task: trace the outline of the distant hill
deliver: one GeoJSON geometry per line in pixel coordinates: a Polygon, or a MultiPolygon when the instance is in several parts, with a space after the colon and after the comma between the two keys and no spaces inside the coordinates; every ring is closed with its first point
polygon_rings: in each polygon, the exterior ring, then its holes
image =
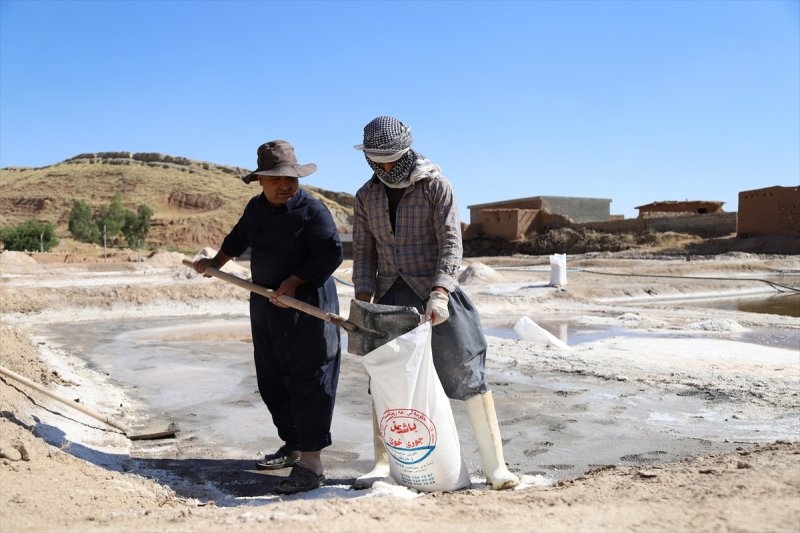
{"type": "MultiPolygon", "coordinates": [[[[251,170],[155,153],[104,152],[82,154],[56,164],[39,168],[20,168],[12,167],[0,169],[0,227],[17,224],[32,217],[56,225],[58,238],[69,238],[68,222],[74,199],[84,200],[95,212],[101,207],[108,205],[116,192],[122,193],[124,207],[135,212],[139,204],[147,204],[153,211],[150,231],[145,248],[193,251],[205,246],[218,247],[225,235],[238,219],[248,200],[259,192],[257,184],[245,185],[240,178],[251,170]]],[[[341,233],[351,233],[353,220],[353,196],[347,193],[333,192],[305,185],[303,187],[327,205],[341,233]]]]}
{"type": "MultiPolygon", "coordinates": [[[[239,217],[248,200],[260,191],[257,185],[245,185],[240,178],[250,170],[155,153],[104,152],[82,154],[56,164],[39,168],[0,168],[0,227],[18,224],[30,218],[53,223],[62,242],[58,247],[60,252],[98,256],[97,246],[83,246],[71,240],[68,230],[69,215],[75,199],[83,200],[95,210],[108,205],[116,192],[122,192],[124,206],[134,212],[142,202],[154,210],[150,232],[144,250],[168,250],[191,253],[207,246],[216,248],[239,217]]],[[[681,255],[716,254],[734,251],[771,254],[800,254],[800,239],[774,237],[739,239],[733,234],[729,237],[710,239],[668,232],[664,234],[611,234],[567,228],[557,228],[516,241],[485,237],[464,239],[465,257],[525,255],[570,254],[635,250],[681,255]]],[[[352,233],[354,195],[302,185],[328,206],[342,235],[352,233]]]]}

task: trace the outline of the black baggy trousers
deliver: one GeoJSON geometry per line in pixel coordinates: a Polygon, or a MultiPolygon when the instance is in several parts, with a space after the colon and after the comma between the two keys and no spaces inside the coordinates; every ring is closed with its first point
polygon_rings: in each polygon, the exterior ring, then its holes
{"type": "MultiPolygon", "coordinates": [[[[250,313],[255,365],[259,392],[271,415],[279,436],[290,450],[319,451],[332,443],[330,431],[341,363],[340,331],[336,325],[296,310],[276,307],[265,297],[252,293],[250,300],[250,313]]],[[[334,286],[332,292],[328,286],[313,290],[319,297],[297,295],[298,299],[338,314],[338,300],[334,286]]]]}

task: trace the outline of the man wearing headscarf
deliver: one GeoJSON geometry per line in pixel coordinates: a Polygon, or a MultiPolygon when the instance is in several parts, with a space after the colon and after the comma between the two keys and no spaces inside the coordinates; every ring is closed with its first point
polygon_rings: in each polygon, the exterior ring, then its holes
{"type": "MultiPolygon", "coordinates": [[[[464,401],[479,448],[487,481],[496,490],[512,488],[519,483],[518,477],[509,471],[504,461],[501,438],[492,395],[485,377],[486,342],[476,308],[459,286],[457,278],[463,251],[460,225],[455,198],[450,183],[441,173],[440,167],[412,148],[411,128],[393,117],[379,116],[365,126],[362,144],[356,145],[356,149],[362,151],[374,174],[356,193],[354,211],[353,256],[353,280],[356,299],[380,304],[415,307],[432,319],[432,350],[434,365],[448,398],[464,401]]],[[[377,429],[377,420],[373,411],[375,464],[372,471],[356,480],[355,488],[366,488],[378,479],[389,476],[388,455],[377,429]]]]}
{"type": "Polygon", "coordinates": [[[269,298],[256,293],[250,295],[250,315],[256,373],[259,392],[284,443],[278,450],[257,463],[258,469],[275,470],[292,467],[291,474],[274,488],[277,493],[290,494],[316,489],[324,480],[321,450],[332,443],[330,431],[341,361],[340,334],[337,326],[283,304],[274,297],[285,295],[335,314],[339,311],[338,295],[332,275],[343,259],[341,241],[331,214],[324,204],[299,187],[299,178],[314,173],[316,164],[298,164],[292,145],[281,139],[262,144],[257,151],[257,170],[242,178],[246,184],[256,180],[263,190],[248,202],[241,217],[226,237],[214,258],[202,258],[194,261],[194,269],[201,274],[209,267],[220,268],[231,259],[250,249],[253,282],[275,291],[269,298]]]}

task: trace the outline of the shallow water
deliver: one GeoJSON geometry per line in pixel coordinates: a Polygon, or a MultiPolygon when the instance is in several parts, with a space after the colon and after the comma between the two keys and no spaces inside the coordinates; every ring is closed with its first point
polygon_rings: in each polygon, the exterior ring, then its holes
{"type": "MultiPolygon", "coordinates": [[[[576,320],[556,320],[536,321],[537,324],[557,338],[570,346],[574,346],[612,337],[669,338],[692,336],[703,336],[702,332],[688,333],[684,331],[679,333],[659,332],[626,329],[618,325],[608,325],[584,324],[576,320]]],[[[739,333],[729,333],[728,337],[734,340],[753,344],[783,348],[797,348],[800,344],[800,339],[796,331],[776,328],[759,328],[759,331],[747,331],[739,333]]],[[[484,334],[507,339],[516,339],[520,336],[511,327],[485,327],[484,334]]]]}
{"type": "MultiPolygon", "coordinates": [[[[94,369],[109,375],[134,399],[145,404],[146,416],[165,415],[181,429],[177,438],[157,447],[145,442],[131,452],[140,458],[140,474],[167,481],[170,460],[186,469],[186,461],[233,460],[239,470],[253,468],[255,459],[281,445],[258,391],[252,364],[248,317],[238,316],[212,319],[168,317],[149,320],[99,321],[77,329],[73,323],[48,324],[44,335],[51,341],[69,346],[69,351],[85,359],[94,369]]],[[[520,374],[514,367],[491,366],[487,371],[502,429],[506,459],[513,471],[553,481],[573,478],[598,465],[648,465],[698,454],[732,450],[738,442],[763,442],[796,434],[796,418],[736,418],[736,407],[722,401],[708,402],[702,395],[677,393],[660,386],[605,380],[586,375],[543,372],[533,376],[520,374]]],[[[357,356],[344,355],[332,431],[335,443],[323,452],[329,479],[347,483],[371,467],[372,454],[370,405],[367,393],[368,377],[357,356]]],[[[462,402],[451,402],[465,462],[473,476],[479,475],[480,459],[462,402]]],[[[245,494],[262,476],[234,475],[221,464],[205,473],[204,481],[230,494],[245,494]]],[[[590,328],[566,324],[571,343],[587,342],[607,336],[633,333],[617,328],[590,328]]]]}
{"type": "Polygon", "coordinates": [[[770,314],[795,317],[800,317],[800,293],[792,293],[788,294],[780,294],[762,298],[736,298],[721,300],[706,300],[693,302],[691,306],[696,307],[731,310],[735,310],[754,313],[770,314]]]}

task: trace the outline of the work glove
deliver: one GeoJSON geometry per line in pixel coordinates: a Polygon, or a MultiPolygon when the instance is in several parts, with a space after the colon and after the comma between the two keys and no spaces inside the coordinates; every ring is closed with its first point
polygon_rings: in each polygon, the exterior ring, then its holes
{"type": "Polygon", "coordinates": [[[448,295],[438,291],[431,291],[426,307],[425,314],[431,318],[434,326],[440,324],[449,318],[449,312],[448,307],[449,297],[448,295]]]}

